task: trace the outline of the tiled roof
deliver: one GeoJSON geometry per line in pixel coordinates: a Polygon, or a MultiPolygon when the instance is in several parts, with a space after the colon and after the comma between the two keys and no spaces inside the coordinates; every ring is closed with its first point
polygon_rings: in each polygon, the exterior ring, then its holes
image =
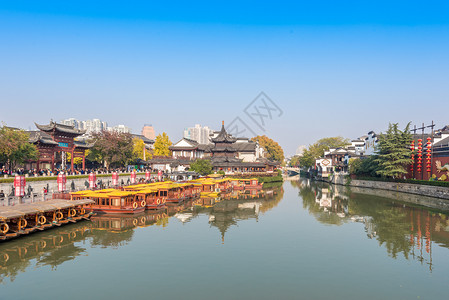
{"type": "Polygon", "coordinates": [[[216,143],[225,142],[230,143],[234,143],[236,140],[237,139],[233,137],[227,133],[224,126],[224,122],[223,122],[221,130],[217,137],[212,139],[212,142],[216,143]]]}
{"type": "Polygon", "coordinates": [[[55,129],[58,131],[69,134],[76,135],[76,136],[84,134],[87,131],[76,129],[73,126],[67,125],[62,124],[51,121],[48,125],[42,125],[35,123],[36,127],[40,130],[46,132],[50,132],[54,130],[55,129]]]}

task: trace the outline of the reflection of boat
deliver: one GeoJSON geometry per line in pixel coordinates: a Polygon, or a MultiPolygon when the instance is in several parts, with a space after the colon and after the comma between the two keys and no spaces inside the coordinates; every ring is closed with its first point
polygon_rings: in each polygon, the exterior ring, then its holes
{"type": "Polygon", "coordinates": [[[258,190],[262,189],[263,185],[258,183],[258,179],[256,178],[252,178],[250,179],[232,179],[232,183],[234,191],[235,190],[251,190],[253,189],[258,190]]]}

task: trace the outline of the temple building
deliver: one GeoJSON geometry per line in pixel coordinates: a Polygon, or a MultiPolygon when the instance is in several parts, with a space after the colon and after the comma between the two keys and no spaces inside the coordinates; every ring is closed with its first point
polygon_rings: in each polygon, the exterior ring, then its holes
{"type": "MultiPolygon", "coordinates": [[[[244,161],[244,159],[238,157],[240,156],[238,151],[242,148],[237,141],[238,139],[227,133],[223,121],[222,127],[217,136],[211,139],[211,140],[214,145],[211,149],[211,161],[214,171],[223,171],[227,173],[261,172],[272,171],[276,168],[277,162],[270,162],[266,160],[259,159],[258,161],[244,161]]],[[[254,148],[250,151],[256,150],[254,148]]]]}
{"type": "Polygon", "coordinates": [[[57,163],[61,163],[63,160],[63,156],[66,152],[71,154],[71,171],[74,172],[74,158],[82,158],[82,168],[85,169],[85,152],[90,146],[83,142],[77,141],[74,139],[84,134],[85,130],[76,129],[74,126],[61,124],[52,121],[47,125],[43,125],[35,124],[39,131],[32,131],[28,132],[30,135],[29,142],[35,144],[39,152],[39,159],[35,162],[30,162],[31,168],[42,169],[49,169],[54,170],[57,163]]]}

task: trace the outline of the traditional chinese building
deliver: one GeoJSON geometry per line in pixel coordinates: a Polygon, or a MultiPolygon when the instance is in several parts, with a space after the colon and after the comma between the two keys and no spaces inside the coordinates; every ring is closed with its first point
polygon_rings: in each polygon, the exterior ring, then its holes
{"type": "Polygon", "coordinates": [[[54,170],[56,162],[60,161],[62,158],[62,153],[71,153],[71,170],[74,171],[74,159],[78,157],[82,159],[82,168],[85,169],[85,152],[90,146],[83,142],[76,141],[75,138],[85,133],[85,131],[77,129],[74,126],[61,124],[52,121],[47,125],[43,125],[35,124],[39,131],[30,131],[30,142],[36,145],[39,152],[39,159],[31,165],[37,169],[46,168],[54,170]]]}
{"type": "Polygon", "coordinates": [[[275,162],[263,161],[246,162],[239,158],[238,146],[236,146],[237,139],[226,132],[223,121],[222,127],[218,135],[210,140],[215,144],[211,149],[211,160],[214,171],[224,171],[227,173],[263,172],[275,170],[277,164],[275,162]]]}

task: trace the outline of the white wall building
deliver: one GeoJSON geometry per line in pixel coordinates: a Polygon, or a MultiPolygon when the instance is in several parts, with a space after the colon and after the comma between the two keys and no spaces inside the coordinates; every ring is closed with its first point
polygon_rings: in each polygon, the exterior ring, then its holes
{"type": "Polygon", "coordinates": [[[374,131],[370,131],[365,139],[364,148],[364,153],[362,153],[366,156],[375,154],[377,150],[378,138],[374,131]]]}

